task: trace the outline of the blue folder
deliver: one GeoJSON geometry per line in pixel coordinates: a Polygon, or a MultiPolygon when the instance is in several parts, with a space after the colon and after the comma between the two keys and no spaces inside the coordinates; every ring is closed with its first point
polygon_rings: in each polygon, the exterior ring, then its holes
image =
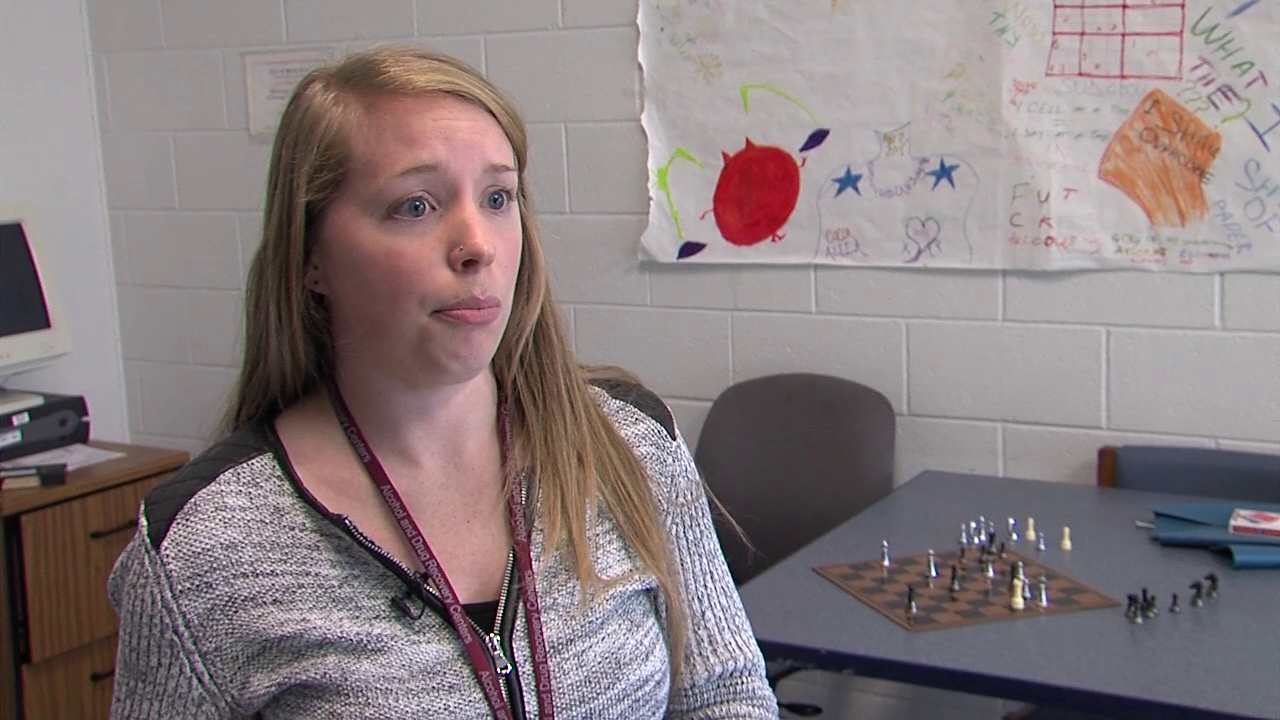
{"type": "Polygon", "coordinates": [[[1198,503],[1164,504],[1152,507],[1155,528],[1151,531],[1152,538],[1167,546],[1199,547],[1229,555],[1235,568],[1265,568],[1280,569],[1280,537],[1233,533],[1228,528],[1230,519],[1235,509],[1242,507],[1280,513],[1280,504],[1248,502],[1198,503]]]}

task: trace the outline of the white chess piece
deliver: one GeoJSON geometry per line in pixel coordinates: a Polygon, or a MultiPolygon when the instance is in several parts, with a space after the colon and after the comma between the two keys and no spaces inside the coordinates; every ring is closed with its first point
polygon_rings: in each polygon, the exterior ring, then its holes
{"type": "Polygon", "coordinates": [[[1034,518],[1028,516],[1024,536],[1028,541],[1033,542],[1036,540],[1036,531],[1034,518]]]}
{"type": "Polygon", "coordinates": [[[1020,611],[1025,609],[1025,599],[1023,595],[1023,589],[1024,585],[1022,579],[1015,576],[1012,580],[1012,585],[1010,595],[1010,608],[1015,611],[1020,611]]]}
{"type": "Polygon", "coordinates": [[[1072,550],[1072,544],[1070,532],[1070,528],[1064,525],[1062,538],[1060,546],[1062,550],[1068,551],[1072,550]]]}

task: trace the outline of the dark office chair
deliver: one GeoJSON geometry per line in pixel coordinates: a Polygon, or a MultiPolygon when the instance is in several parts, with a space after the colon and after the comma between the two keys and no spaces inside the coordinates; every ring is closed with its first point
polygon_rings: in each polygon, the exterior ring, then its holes
{"type": "MultiPolygon", "coordinates": [[[[1146,445],[1102,446],[1097,453],[1097,482],[1098,486],[1182,494],[1233,500],[1280,503],[1280,456],[1218,449],[1146,445]]],[[[1098,720],[1100,716],[1045,707],[1025,706],[1005,716],[1006,720],[1098,720]]]]}
{"type": "MultiPolygon", "coordinates": [[[[747,542],[721,517],[716,517],[718,535],[735,582],[740,585],[888,494],[892,490],[896,422],[893,407],[884,395],[855,381],[819,374],[795,373],[762,377],[732,385],[715,399],[702,428],[694,456],[712,492],[741,529],[747,542]]],[[[815,715],[822,708],[798,703],[783,703],[781,707],[799,715],[815,715]]],[[[797,670],[790,667],[770,676],[771,686],[797,670]]]]}
{"type": "Polygon", "coordinates": [[[890,402],[880,392],[850,380],[824,375],[798,373],[767,376],[731,385],[713,403],[702,428],[694,457],[714,494],[748,537],[750,548],[723,522],[717,528],[735,582],[739,585],[888,494],[892,489],[896,419],[890,402]]]}

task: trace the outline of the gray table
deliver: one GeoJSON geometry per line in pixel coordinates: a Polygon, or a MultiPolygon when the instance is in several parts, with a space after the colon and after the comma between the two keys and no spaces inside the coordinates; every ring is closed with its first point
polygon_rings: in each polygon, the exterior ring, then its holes
{"type": "MultiPolygon", "coordinates": [[[[1148,508],[1158,502],[1204,502],[1198,498],[1068,484],[925,471],[871,507],[742,586],[741,595],[765,657],[822,669],[1129,718],[1280,718],[1280,570],[1233,570],[1225,558],[1204,550],[1162,547],[1134,522],[1152,517],[1148,508]],[[1161,614],[1138,626],[1126,621],[1121,607],[915,633],[906,631],[813,571],[813,567],[878,558],[882,539],[899,555],[955,548],[961,523],[981,516],[994,520],[1003,535],[1009,518],[1035,517],[1037,531],[1048,531],[1048,549],[1037,559],[1119,600],[1146,587],[1161,598],[1161,614]],[[1188,606],[1188,584],[1210,572],[1221,576],[1221,595],[1198,609],[1188,606]],[[1071,527],[1073,551],[1058,549],[1062,526],[1071,527]],[[1178,592],[1184,612],[1170,615],[1166,609],[1171,592],[1178,592]]],[[[1016,549],[1036,556],[1024,540],[1016,549]]]]}

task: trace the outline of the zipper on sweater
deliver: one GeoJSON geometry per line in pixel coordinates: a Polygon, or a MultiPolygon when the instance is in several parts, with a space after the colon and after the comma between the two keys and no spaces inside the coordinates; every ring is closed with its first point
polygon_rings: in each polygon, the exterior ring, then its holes
{"type": "MultiPolygon", "coordinates": [[[[423,590],[430,590],[411,569],[398,559],[387,552],[361,532],[355,524],[346,515],[335,515],[349,535],[363,548],[373,555],[409,586],[423,590]]],[[[444,619],[444,607],[429,603],[444,619]]],[[[420,596],[424,601],[428,599],[420,592],[420,596]]],[[[434,594],[430,598],[438,602],[434,594]]]]}
{"type": "MultiPolygon", "coordinates": [[[[521,580],[515,562],[514,547],[510,559],[508,581],[504,586],[504,593],[500,596],[496,616],[496,632],[508,658],[514,657],[511,641],[511,637],[514,624],[516,603],[507,603],[506,599],[511,589],[519,593],[524,591],[520,584],[521,580]]],[[[524,694],[518,668],[513,668],[512,672],[505,676],[503,683],[513,716],[517,720],[526,720],[527,714],[524,702],[524,694]]],[[[527,473],[520,476],[521,490],[521,512],[525,511],[527,506],[529,484],[527,473]]]]}
{"type": "Polygon", "coordinates": [[[502,635],[500,633],[502,629],[502,621],[512,581],[514,566],[515,553],[513,549],[509,554],[495,615],[496,620],[496,627],[486,630],[480,627],[475,621],[468,617],[468,619],[484,640],[486,646],[491,654],[495,670],[502,677],[508,676],[512,672],[513,667],[504,651],[502,635]]]}
{"type": "MultiPolygon", "coordinates": [[[[512,651],[509,639],[514,614],[507,611],[515,606],[506,604],[515,575],[514,549],[508,556],[507,572],[505,576],[496,613],[498,628],[491,630],[484,630],[468,616],[469,621],[489,651],[495,670],[506,681],[501,685],[517,720],[523,720],[526,716],[523,705],[522,685],[510,659],[512,651]]],[[[416,589],[420,599],[447,623],[447,614],[435,590],[410,568],[370,539],[345,515],[333,515],[356,542],[389,569],[407,585],[416,589]]],[[[527,485],[522,488],[522,505],[527,496],[527,485]]]]}

